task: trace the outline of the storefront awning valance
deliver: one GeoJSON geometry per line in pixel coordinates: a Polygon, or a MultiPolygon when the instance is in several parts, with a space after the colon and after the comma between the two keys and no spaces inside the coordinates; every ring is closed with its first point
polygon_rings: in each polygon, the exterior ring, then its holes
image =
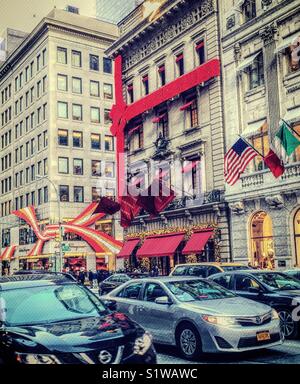
{"type": "Polygon", "coordinates": [[[184,248],[182,252],[182,254],[186,255],[189,254],[196,254],[202,252],[206,244],[213,234],[213,229],[206,229],[208,230],[193,233],[191,237],[184,248]]]}
{"type": "Polygon", "coordinates": [[[152,236],[145,239],[144,243],[137,253],[137,257],[141,258],[146,257],[155,257],[172,256],[176,251],[179,245],[184,239],[184,233],[174,233],[176,234],[171,234],[156,236],[152,236]]]}
{"type": "Polygon", "coordinates": [[[129,239],[124,245],[120,252],[117,256],[117,258],[129,258],[138,244],[140,240],[141,239],[129,239]]]}
{"type": "Polygon", "coordinates": [[[254,61],[261,52],[256,52],[256,53],[249,56],[243,60],[237,68],[238,72],[240,72],[244,70],[249,67],[249,66],[253,64],[254,61]]]}

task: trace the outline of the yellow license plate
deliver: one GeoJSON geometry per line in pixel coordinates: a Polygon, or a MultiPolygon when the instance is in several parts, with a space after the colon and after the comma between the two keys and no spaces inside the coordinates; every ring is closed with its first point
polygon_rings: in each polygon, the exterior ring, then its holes
{"type": "Polygon", "coordinates": [[[270,333],[268,332],[259,332],[261,333],[257,333],[257,340],[259,341],[263,341],[270,340],[271,338],[270,333]]]}

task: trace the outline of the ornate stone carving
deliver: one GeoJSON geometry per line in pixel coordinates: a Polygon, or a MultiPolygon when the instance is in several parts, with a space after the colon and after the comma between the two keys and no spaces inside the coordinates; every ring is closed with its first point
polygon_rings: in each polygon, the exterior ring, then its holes
{"type": "Polygon", "coordinates": [[[155,160],[164,159],[170,155],[171,153],[170,149],[169,151],[170,140],[169,140],[164,137],[163,136],[161,132],[160,132],[159,136],[155,142],[154,141],[155,148],[155,152],[153,156],[154,161],[155,160]]]}
{"type": "Polygon", "coordinates": [[[240,202],[237,202],[229,204],[229,206],[232,212],[237,215],[241,215],[245,213],[245,207],[243,202],[242,201],[238,201],[240,202]]]}
{"type": "Polygon", "coordinates": [[[160,49],[165,45],[174,39],[179,35],[192,26],[199,23],[199,21],[205,18],[209,14],[214,11],[214,7],[213,0],[203,0],[200,5],[190,11],[178,20],[177,18],[172,25],[166,26],[165,28],[161,27],[155,30],[160,31],[147,40],[144,40],[140,42],[137,49],[133,49],[133,45],[130,50],[126,49],[126,57],[123,68],[127,70],[137,63],[142,59],[145,58],[154,52],[160,49]]]}
{"type": "Polygon", "coordinates": [[[233,14],[229,16],[226,21],[226,29],[228,30],[234,27],[236,23],[236,19],[235,14],[233,14]]]}
{"type": "Polygon", "coordinates": [[[272,23],[259,31],[259,34],[264,43],[265,46],[271,43],[275,40],[275,34],[279,33],[278,32],[278,29],[276,23],[272,23]]]}
{"type": "Polygon", "coordinates": [[[234,43],[234,57],[236,61],[240,60],[241,56],[241,45],[240,43],[236,43],[235,45],[234,43]]]}
{"type": "Polygon", "coordinates": [[[272,4],[272,0],[261,0],[261,4],[263,9],[267,7],[272,4]]]}
{"type": "Polygon", "coordinates": [[[269,206],[274,209],[280,209],[284,207],[284,200],[282,195],[281,194],[277,194],[279,195],[276,195],[264,198],[269,206]]]}

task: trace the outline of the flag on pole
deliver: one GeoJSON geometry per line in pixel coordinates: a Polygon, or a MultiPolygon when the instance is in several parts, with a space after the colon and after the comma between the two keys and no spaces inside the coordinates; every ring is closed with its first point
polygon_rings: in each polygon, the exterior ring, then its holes
{"type": "Polygon", "coordinates": [[[285,121],[281,120],[280,125],[279,131],[277,133],[275,137],[275,150],[279,158],[283,160],[287,160],[287,156],[288,158],[296,149],[300,144],[300,140],[296,138],[290,130],[288,125],[285,121]]]}
{"type": "Polygon", "coordinates": [[[263,159],[265,163],[276,178],[280,177],[284,172],[285,170],[283,163],[280,159],[272,149],[271,148],[269,152],[263,159]]]}
{"type": "Polygon", "coordinates": [[[257,156],[257,151],[241,138],[240,138],[226,154],[224,161],[225,162],[224,169],[224,174],[226,182],[230,185],[234,185],[237,182],[251,160],[257,156]]]}

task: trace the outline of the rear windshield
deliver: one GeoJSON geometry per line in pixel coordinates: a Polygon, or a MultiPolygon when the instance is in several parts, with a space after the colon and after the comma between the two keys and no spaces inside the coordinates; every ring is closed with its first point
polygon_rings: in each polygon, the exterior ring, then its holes
{"type": "Polygon", "coordinates": [[[228,271],[243,270],[247,270],[252,269],[248,266],[244,265],[240,265],[238,266],[221,266],[224,271],[228,271]]]}

